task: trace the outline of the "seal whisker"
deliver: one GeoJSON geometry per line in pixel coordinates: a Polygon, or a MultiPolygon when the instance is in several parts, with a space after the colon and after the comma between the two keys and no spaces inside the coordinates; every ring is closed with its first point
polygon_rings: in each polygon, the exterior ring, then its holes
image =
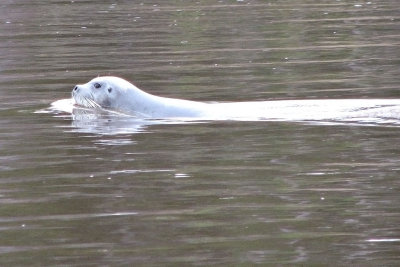
{"type": "Polygon", "coordinates": [[[94,108],[95,107],[92,100],[85,97],[86,98],[84,98],[88,107],[94,108]]]}
{"type": "Polygon", "coordinates": [[[85,98],[89,105],[93,108],[101,108],[101,105],[99,104],[94,100],[95,98],[93,94],[94,93],[90,93],[90,98],[86,97],[85,98]]]}
{"type": "Polygon", "coordinates": [[[100,105],[92,99],[87,99],[87,100],[91,105],[93,108],[101,108],[101,105],[100,105]]]}
{"type": "Polygon", "coordinates": [[[101,106],[93,100],[84,96],[75,96],[76,102],[80,105],[84,107],[90,108],[94,108],[99,107],[101,106]]]}
{"type": "Polygon", "coordinates": [[[86,97],[81,97],[80,100],[81,98],[81,102],[82,106],[86,107],[91,108],[91,106],[86,97]]]}

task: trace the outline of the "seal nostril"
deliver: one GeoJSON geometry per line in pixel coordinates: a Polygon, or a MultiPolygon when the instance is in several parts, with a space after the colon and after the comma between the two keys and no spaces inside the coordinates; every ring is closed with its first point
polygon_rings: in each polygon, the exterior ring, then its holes
{"type": "Polygon", "coordinates": [[[79,88],[77,87],[79,86],[75,86],[73,90],[73,91],[77,92],[79,88]]]}

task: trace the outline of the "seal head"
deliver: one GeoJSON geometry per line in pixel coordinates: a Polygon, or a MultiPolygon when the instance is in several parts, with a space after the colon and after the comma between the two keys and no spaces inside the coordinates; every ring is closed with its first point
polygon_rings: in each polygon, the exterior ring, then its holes
{"type": "Polygon", "coordinates": [[[115,108],[115,104],[119,96],[118,90],[114,90],[113,86],[112,79],[103,79],[99,77],[92,80],[86,84],[76,85],[72,91],[72,95],[77,105],[82,106],[88,108],[98,108],[113,109],[115,108]]]}

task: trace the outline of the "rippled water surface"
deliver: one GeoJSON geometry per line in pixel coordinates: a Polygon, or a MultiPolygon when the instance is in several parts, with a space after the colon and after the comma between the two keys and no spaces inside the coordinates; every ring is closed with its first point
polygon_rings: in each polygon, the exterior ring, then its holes
{"type": "Polygon", "coordinates": [[[121,76],[152,94],[203,101],[230,101],[292,99],[399,98],[400,67],[400,6],[397,0],[366,1],[330,0],[212,1],[124,1],[2,0],[0,7],[0,266],[46,266],[227,265],[246,266],[254,264],[272,265],[397,266],[400,260],[400,130],[395,124],[373,126],[308,124],[297,122],[244,122],[226,121],[164,124],[141,124],[124,127],[124,120],[112,117],[77,121],[68,114],[35,113],[56,100],[69,97],[72,87],[100,75],[121,76]]]}

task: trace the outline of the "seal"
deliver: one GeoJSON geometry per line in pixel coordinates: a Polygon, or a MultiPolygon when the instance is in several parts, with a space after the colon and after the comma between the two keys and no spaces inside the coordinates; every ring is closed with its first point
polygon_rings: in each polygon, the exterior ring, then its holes
{"type": "Polygon", "coordinates": [[[291,121],[336,121],[379,122],[393,120],[400,122],[400,99],[359,99],[299,100],[259,101],[222,103],[209,103],[163,97],[152,95],[141,90],[129,82],[121,78],[108,76],[94,78],[86,84],[76,85],[71,92],[76,106],[94,109],[98,109],[115,112],[141,118],[192,120],[231,120],[254,121],[266,120],[291,121]]]}
{"type": "Polygon", "coordinates": [[[72,96],[78,106],[89,108],[99,108],[139,117],[152,118],[190,117],[204,117],[209,109],[209,104],[200,102],[163,97],[156,96],[145,92],[141,90],[129,82],[121,78],[110,76],[104,76],[95,78],[85,84],[77,85],[72,89],[72,96]]]}

